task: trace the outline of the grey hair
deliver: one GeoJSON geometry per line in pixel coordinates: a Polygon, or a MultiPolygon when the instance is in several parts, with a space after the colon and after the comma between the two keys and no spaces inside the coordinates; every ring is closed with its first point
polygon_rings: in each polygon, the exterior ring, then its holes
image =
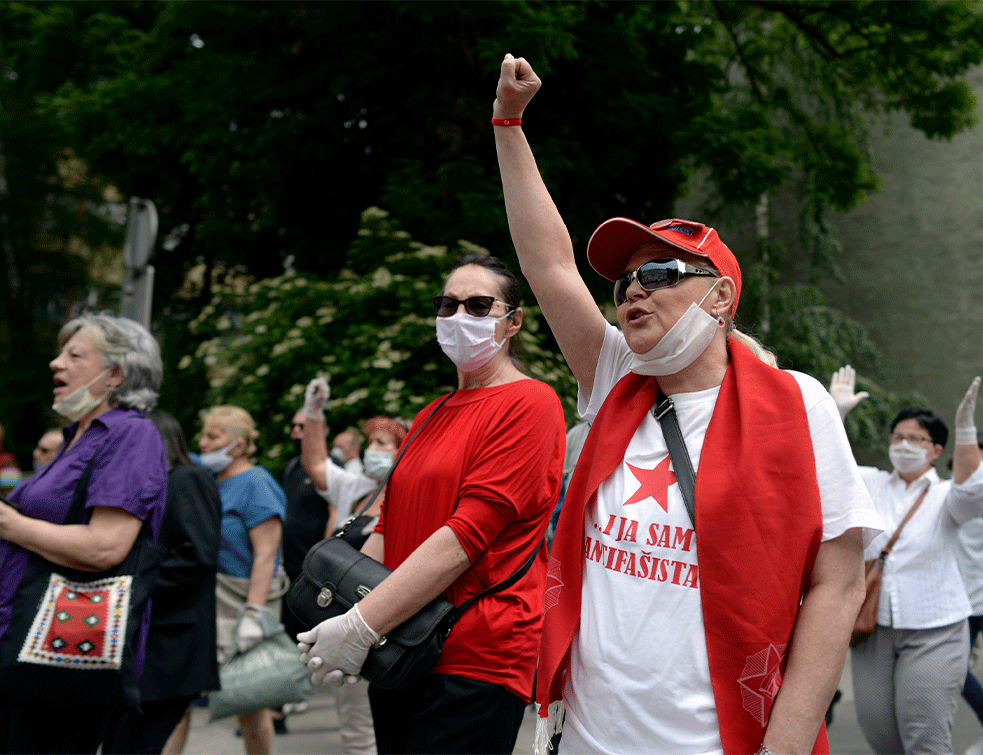
{"type": "Polygon", "coordinates": [[[63,348],[67,341],[77,333],[84,330],[92,337],[94,344],[101,354],[107,368],[120,367],[124,379],[118,387],[108,389],[110,405],[146,412],[156,407],[163,374],[163,367],[159,345],[152,335],[141,325],[133,320],[114,316],[108,313],[87,313],[71,320],[62,327],[58,336],[58,348],[63,348]]]}

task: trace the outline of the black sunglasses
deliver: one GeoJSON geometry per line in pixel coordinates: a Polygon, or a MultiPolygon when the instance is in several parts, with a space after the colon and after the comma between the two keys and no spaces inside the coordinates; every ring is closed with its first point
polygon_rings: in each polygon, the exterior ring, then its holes
{"type": "Polygon", "coordinates": [[[505,302],[492,296],[475,296],[462,300],[442,295],[432,297],[437,317],[450,317],[456,313],[460,305],[464,303],[465,311],[472,316],[481,317],[487,316],[491,308],[496,301],[501,301],[506,307],[508,314],[515,309],[505,302]]]}
{"type": "Polygon", "coordinates": [[[689,264],[674,258],[661,258],[644,263],[634,271],[624,274],[615,281],[614,288],[614,299],[617,307],[627,300],[627,289],[634,278],[639,284],[646,292],[675,286],[687,275],[719,277],[716,273],[689,264]]]}

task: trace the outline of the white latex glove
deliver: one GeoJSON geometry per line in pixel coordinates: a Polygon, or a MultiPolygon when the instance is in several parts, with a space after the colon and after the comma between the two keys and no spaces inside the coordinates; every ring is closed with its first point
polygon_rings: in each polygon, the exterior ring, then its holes
{"type": "Polygon", "coordinates": [[[347,676],[358,676],[370,648],[382,638],[365,623],[356,605],[343,615],[322,622],[309,631],[297,634],[301,661],[307,665],[313,685],[318,686],[326,682],[337,685],[343,682],[347,676]]]}
{"type": "Polygon", "coordinates": [[[264,633],[263,625],[255,615],[246,610],[238,624],[236,632],[236,641],[239,652],[244,653],[256,645],[263,639],[264,633]]]}
{"type": "Polygon", "coordinates": [[[977,396],[982,378],[977,376],[972,382],[957,409],[955,421],[955,445],[977,445],[977,430],[975,426],[975,412],[977,396]]]}
{"type": "Polygon", "coordinates": [[[306,417],[315,420],[325,421],[324,408],[325,403],[330,396],[330,389],[326,380],[321,376],[310,381],[305,391],[305,395],[303,411],[306,417]]]}
{"type": "Polygon", "coordinates": [[[846,415],[863,400],[869,397],[869,392],[855,393],[856,379],[855,370],[848,364],[836,371],[831,378],[829,392],[837,406],[841,419],[845,419],[846,415]]]}

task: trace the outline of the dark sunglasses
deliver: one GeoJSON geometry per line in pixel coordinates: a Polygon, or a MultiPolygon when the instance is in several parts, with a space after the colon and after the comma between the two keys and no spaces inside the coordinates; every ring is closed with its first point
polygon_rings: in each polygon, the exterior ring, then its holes
{"type": "Polygon", "coordinates": [[[634,278],[644,290],[651,291],[675,286],[687,275],[707,276],[715,278],[719,276],[711,271],[703,269],[674,258],[661,258],[644,263],[634,271],[624,274],[615,281],[614,288],[614,299],[617,307],[627,300],[627,289],[634,278]]]}
{"type": "Polygon", "coordinates": [[[456,313],[460,305],[464,303],[465,311],[472,316],[481,317],[487,316],[491,308],[496,301],[501,301],[506,307],[508,314],[515,310],[505,302],[492,296],[475,296],[462,300],[442,295],[432,297],[437,317],[450,317],[456,313]]]}

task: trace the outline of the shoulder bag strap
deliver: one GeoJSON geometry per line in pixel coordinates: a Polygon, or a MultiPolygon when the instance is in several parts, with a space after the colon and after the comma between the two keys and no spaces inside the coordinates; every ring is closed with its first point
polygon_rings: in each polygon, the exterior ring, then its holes
{"type": "Polygon", "coordinates": [[[332,537],[343,537],[350,528],[356,519],[369,509],[385,486],[399,461],[412,441],[440,408],[456,393],[456,388],[442,400],[415,430],[413,434],[403,445],[387,473],[366,503],[357,511],[351,514],[349,518],[338,528],[332,537]]]}
{"type": "Polygon", "coordinates": [[[878,559],[882,564],[896,543],[904,527],[912,517],[924,499],[932,483],[930,482],[921,493],[898,526],[894,533],[879,555],[878,559]]]}
{"type": "Polygon", "coordinates": [[[95,461],[95,452],[93,454],[76,484],[71,504],[68,512],[65,517],[64,524],[76,524],[81,523],[85,501],[87,496],[87,490],[88,484],[95,461]]]}
{"type": "Polygon", "coordinates": [[[456,609],[458,616],[465,611],[474,603],[485,596],[502,590],[512,585],[520,579],[531,567],[534,562],[537,555],[545,540],[545,535],[544,538],[537,542],[536,546],[530,555],[523,564],[509,577],[502,581],[488,588],[466,600],[456,609]]]}
{"type": "Polygon", "coordinates": [[[691,520],[695,530],[695,502],[694,498],[695,484],[695,472],[679,426],[672,399],[665,395],[660,388],[653,410],[653,414],[659,422],[667,445],[677,479],[678,484],[691,520]]]}

